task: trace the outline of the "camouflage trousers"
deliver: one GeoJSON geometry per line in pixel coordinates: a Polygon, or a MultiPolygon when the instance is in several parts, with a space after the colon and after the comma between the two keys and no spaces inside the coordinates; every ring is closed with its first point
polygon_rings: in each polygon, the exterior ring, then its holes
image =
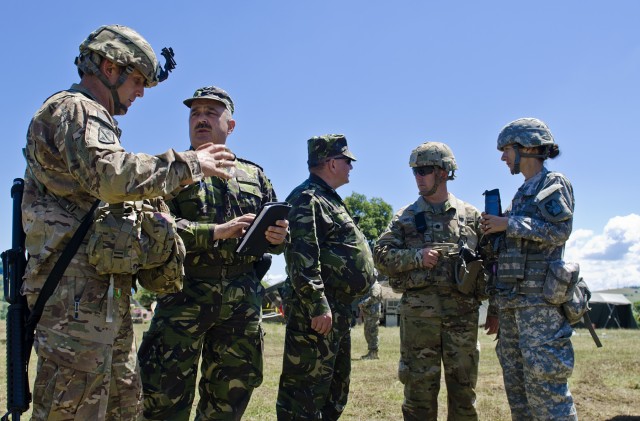
{"type": "Polygon", "coordinates": [[[399,379],[404,385],[404,399],[402,410],[405,420],[438,420],[438,396],[441,378],[441,366],[444,366],[445,383],[447,388],[448,404],[447,411],[449,420],[477,420],[475,387],[477,382],[479,351],[477,339],[478,329],[478,311],[461,315],[437,317],[419,317],[419,309],[413,309],[402,314],[400,324],[401,354],[399,365],[399,379]]]}
{"type": "Polygon", "coordinates": [[[364,335],[368,346],[368,350],[373,351],[378,351],[379,345],[379,317],[378,313],[363,313],[364,327],[364,335]]]}
{"type": "Polygon", "coordinates": [[[560,308],[555,306],[532,306],[523,308],[507,309],[499,308],[499,337],[496,352],[503,370],[503,378],[513,420],[577,420],[577,414],[568,385],[568,378],[572,373],[574,365],[574,355],[571,341],[572,329],[562,314],[560,308]]]}
{"type": "Polygon", "coordinates": [[[319,334],[310,327],[311,321],[296,299],[285,303],[285,316],[287,320],[282,368],[276,405],[277,419],[281,421],[290,420],[338,420],[347,403],[349,390],[351,366],[351,346],[350,327],[352,318],[349,306],[340,310],[333,308],[333,329],[325,336],[319,334]]]}
{"type": "MultiPolygon", "coordinates": [[[[117,288],[112,298],[108,297],[109,281],[105,279],[96,279],[64,276],[45,306],[35,337],[35,347],[38,358],[37,373],[33,389],[33,420],[61,421],[66,420],[136,420],[140,414],[142,395],[130,309],[130,297],[117,288]],[[106,321],[109,314],[113,321],[106,321]]],[[[36,303],[37,294],[26,292],[30,307],[36,303]]],[[[125,283],[130,291],[131,277],[125,283]]]]}
{"type": "Polygon", "coordinates": [[[263,376],[263,333],[260,323],[261,300],[264,290],[252,271],[230,279],[204,279],[186,278],[183,292],[160,296],[149,330],[145,334],[139,352],[144,393],[144,417],[150,420],[189,420],[194,398],[198,365],[201,357],[201,376],[198,387],[200,399],[196,411],[196,420],[238,420],[242,417],[254,389],[261,384],[263,376]]]}

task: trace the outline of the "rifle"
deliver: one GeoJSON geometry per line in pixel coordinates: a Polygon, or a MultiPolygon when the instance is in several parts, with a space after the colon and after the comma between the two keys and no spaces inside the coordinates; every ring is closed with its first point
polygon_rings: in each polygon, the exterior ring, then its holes
{"type": "Polygon", "coordinates": [[[28,369],[31,347],[27,346],[25,334],[29,311],[26,298],[20,294],[26,263],[25,236],[22,226],[21,204],[24,188],[24,179],[16,178],[13,183],[11,190],[11,196],[13,200],[12,239],[12,248],[2,253],[4,288],[5,298],[9,305],[6,323],[7,355],[7,413],[2,417],[2,421],[19,420],[21,414],[28,410],[31,402],[31,393],[29,388],[28,369]]]}

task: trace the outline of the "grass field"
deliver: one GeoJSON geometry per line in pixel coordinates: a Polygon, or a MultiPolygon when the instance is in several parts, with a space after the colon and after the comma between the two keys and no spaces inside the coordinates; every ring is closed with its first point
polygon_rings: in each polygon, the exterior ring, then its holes
{"type": "MultiPolygon", "coordinates": [[[[573,342],[576,355],[576,368],[570,382],[580,420],[640,420],[640,331],[610,330],[600,330],[599,335],[605,347],[597,349],[586,330],[578,330],[573,338],[573,342]]],[[[361,326],[356,326],[352,335],[353,355],[351,393],[342,420],[400,420],[403,388],[396,377],[399,345],[399,329],[395,327],[380,328],[380,361],[363,361],[356,359],[366,352],[366,344],[361,326]]],[[[265,378],[262,386],[255,391],[244,418],[246,420],[264,421],[275,420],[275,402],[281,365],[284,334],[284,326],[276,323],[265,323],[265,378]]],[[[479,378],[477,390],[480,419],[493,421],[510,420],[510,414],[502,382],[501,371],[495,355],[493,338],[480,333],[481,357],[479,378]]],[[[6,408],[5,358],[0,359],[0,408],[6,408]]],[[[439,403],[439,419],[446,420],[446,389],[442,382],[439,403]]],[[[136,325],[136,333],[139,339],[148,325],[136,325]]],[[[2,339],[0,351],[5,356],[5,345],[2,339]]],[[[4,338],[4,323],[0,328],[0,338],[4,338]]],[[[31,381],[36,373],[32,370],[31,381]]],[[[30,365],[35,368],[35,362],[30,365]]]]}

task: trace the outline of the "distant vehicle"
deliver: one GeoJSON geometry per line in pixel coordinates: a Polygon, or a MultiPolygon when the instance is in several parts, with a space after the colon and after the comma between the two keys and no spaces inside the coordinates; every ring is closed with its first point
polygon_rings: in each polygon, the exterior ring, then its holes
{"type": "Polygon", "coordinates": [[[265,289],[263,298],[262,315],[263,320],[267,321],[284,322],[284,316],[282,306],[282,300],[279,293],[279,288],[284,284],[284,279],[271,278],[267,275],[261,282],[265,289]]]}
{"type": "Polygon", "coordinates": [[[152,312],[138,304],[131,303],[130,307],[131,317],[133,323],[145,323],[150,321],[152,317],[152,312]]]}

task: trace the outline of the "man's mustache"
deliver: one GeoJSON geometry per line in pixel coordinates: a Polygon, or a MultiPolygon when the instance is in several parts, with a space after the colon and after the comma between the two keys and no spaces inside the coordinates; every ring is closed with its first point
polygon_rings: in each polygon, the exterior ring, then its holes
{"type": "Polygon", "coordinates": [[[211,126],[206,121],[202,121],[197,124],[195,128],[197,130],[202,128],[211,129],[211,126]]]}

